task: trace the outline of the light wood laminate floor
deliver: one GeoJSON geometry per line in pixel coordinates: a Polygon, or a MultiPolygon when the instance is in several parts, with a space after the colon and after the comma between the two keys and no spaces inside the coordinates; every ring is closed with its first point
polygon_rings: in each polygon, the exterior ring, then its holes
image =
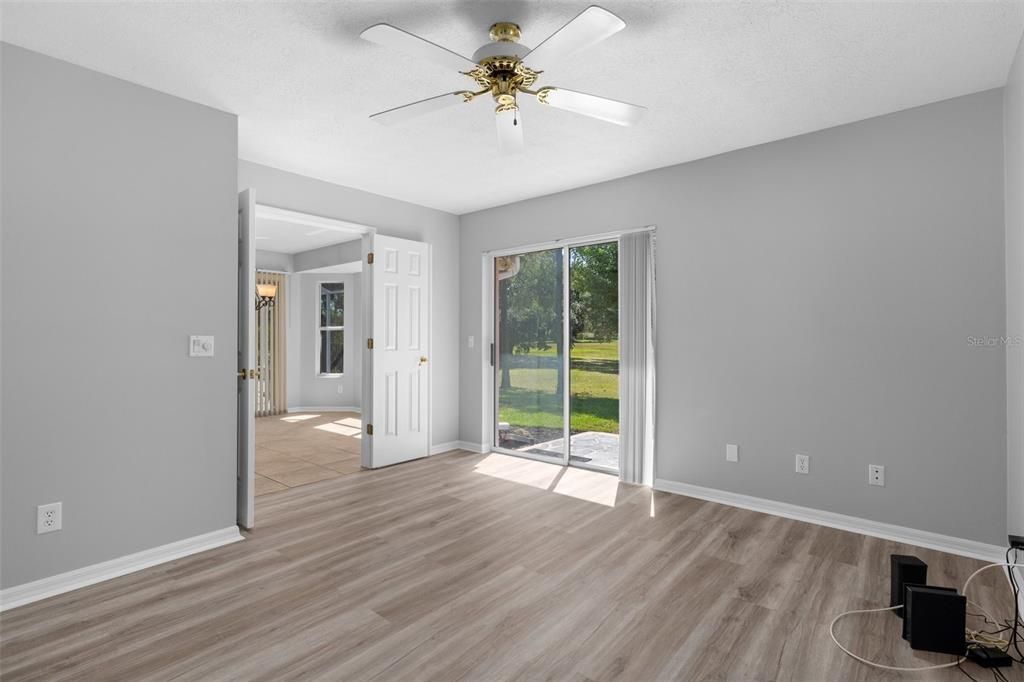
{"type": "Polygon", "coordinates": [[[356,412],[322,412],[293,413],[256,418],[256,459],[255,494],[259,496],[285,489],[334,478],[361,470],[361,417],[356,412]]]}
{"type": "MultiPolygon", "coordinates": [[[[374,471],[365,471],[270,494],[257,504],[257,526],[247,540],[4,613],[0,635],[3,680],[419,680],[553,679],[558,680],[967,680],[956,669],[900,676],[866,668],[835,649],[826,631],[831,617],[843,610],[887,605],[889,553],[915,553],[928,562],[933,583],[958,586],[981,562],[624,484],[606,475],[504,456],[455,453],[374,471]]],[[[926,665],[949,657],[913,653],[899,637],[899,619],[883,612],[840,624],[841,637],[864,655],[898,665],[926,665]]],[[[993,612],[1010,608],[1005,579],[994,569],[972,586],[972,597],[993,612]]],[[[971,664],[968,669],[978,680],[992,678],[971,664]]]]}

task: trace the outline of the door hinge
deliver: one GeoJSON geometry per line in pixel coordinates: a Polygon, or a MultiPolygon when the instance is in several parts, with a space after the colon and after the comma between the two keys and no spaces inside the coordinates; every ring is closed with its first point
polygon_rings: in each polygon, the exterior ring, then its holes
{"type": "Polygon", "coordinates": [[[373,425],[368,423],[366,426],[366,429],[367,435],[372,436],[373,434],[373,425]]]}
{"type": "Polygon", "coordinates": [[[368,252],[367,257],[367,263],[371,265],[374,263],[374,253],[372,252],[368,252]]]}
{"type": "Polygon", "coordinates": [[[368,338],[367,341],[367,348],[371,350],[374,348],[374,343],[372,338],[368,338]]]}

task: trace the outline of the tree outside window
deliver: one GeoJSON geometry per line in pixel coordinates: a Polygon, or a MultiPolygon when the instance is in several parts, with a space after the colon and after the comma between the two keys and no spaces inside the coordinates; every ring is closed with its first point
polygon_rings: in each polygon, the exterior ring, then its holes
{"type": "Polygon", "coordinates": [[[319,374],[324,375],[335,375],[343,373],[344,341],[344,283],[320,283],[319,351],[319,374]]]}

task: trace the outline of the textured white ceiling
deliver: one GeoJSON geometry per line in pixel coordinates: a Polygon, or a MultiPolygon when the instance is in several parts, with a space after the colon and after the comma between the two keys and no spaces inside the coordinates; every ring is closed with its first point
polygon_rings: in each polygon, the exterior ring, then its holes
{"type": "Polygon", "coordinates": [[[461,213],[635,173],[1003,85],[1024,23],[1024,6],[1020,2],[918,3],[735,3],[608,0],[601,4],[625,19],[628,28],[603,43],[546,70],[542,82],[646,105],[651,109],[637,128],[621,128],[524,101],[522,114],[528,150],[505,158],[497,152],[490,102],[482,100],[440,112],[399,127],[385,128],[366,119],[370,113],[470,85],[467,78],[357,39],[359,31],[375,22],[389,22],[467,55],[484,42],[491,22],[508,19],[522,25],[523,42],[533,46],[586,6],[589,1],[379,0],[325,3],[172,2],[100,3],[3,3],[3,40],[239,115],[239,156],[248,160],[444,210],[461,213]]]}
{"type": "Polygon", "coordinates": [[[356,233],[346,233],[324,227],[318,227],[279,220],[270,219],[257,216],[255,222],[255,249],[286,254],[293,254],[322,247],[360,239],[360,235],[356,233]]]}

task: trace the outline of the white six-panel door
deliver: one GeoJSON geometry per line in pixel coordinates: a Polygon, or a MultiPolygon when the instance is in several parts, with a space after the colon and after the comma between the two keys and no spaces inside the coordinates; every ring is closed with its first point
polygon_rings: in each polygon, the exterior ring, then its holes
{"type": "Polygon", "coordinates": [[[375,468],[423,457],[429,455],[430,261],[430,246],[426,243],[373,234],[364,237],[364,291],[369,294],[369,302],[364,295],[365,329],[371,330],[372,350],[368,341],[365,346],[363,409],[363,466],[375,468]],[[372,253],[372,264],[366,263],[372,253]]]}
{"type": "Polygon", "coordinates": [[[254,524],[255,454],[255,377],[251,373],[255,365],[255,205],[254,193],[250,188],[239,194],[239,213],[238,328],[238,360],[237,483],[237,524],[244,528],[252,528],[254,524]]]}

